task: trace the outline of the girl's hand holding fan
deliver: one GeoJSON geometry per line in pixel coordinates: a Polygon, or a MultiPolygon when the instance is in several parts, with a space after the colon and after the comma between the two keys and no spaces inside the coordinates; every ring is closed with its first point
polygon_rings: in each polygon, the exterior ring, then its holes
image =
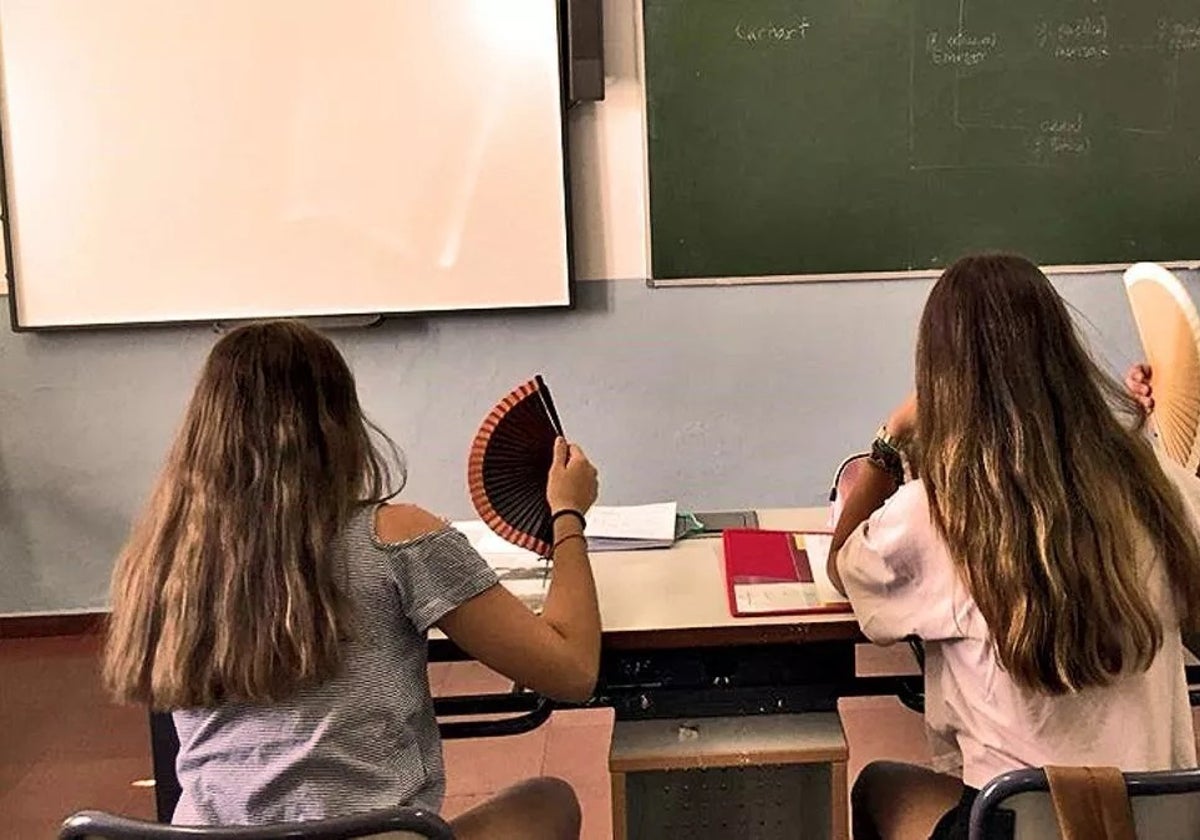
{"type": "Polygon", "coordinates": [[[1145,354],[1145,364],[1136,366],[1127,375],[1127,387],[1147,411],[1153,409],[1151,421],[1159,445],[1168,457],[1195,473],[1200,466],[1200,315],[1183,284],[1167,269],[1154,263],[1138,263],[1127,270],[1124,277],[1127,294],[1145,354]],[[1149,375],[1152,370],[1154,378],[1153,394],[1149,387],[1149,375]]]}
{"type": "Polygon", "coordinates": [[[564,438],[558,437],[555,442],[554,457],[549,473],[546,496],[551,512],[556,513],[563,510],[574,510],[585,515],[598,496],[598,478],[596,469],[587,458],[581,447],[567,442],[564,438]]]}
{"type": "Polygon", "coordinates": [[[1125,384],[1129,392],[1139,403],[1147,414],[1152,413],[1154,406],[1154,402],[1151,383],[1151,370],[1148,365],[1143,363],[1131,366],[1126,376],[1125,384]]]}

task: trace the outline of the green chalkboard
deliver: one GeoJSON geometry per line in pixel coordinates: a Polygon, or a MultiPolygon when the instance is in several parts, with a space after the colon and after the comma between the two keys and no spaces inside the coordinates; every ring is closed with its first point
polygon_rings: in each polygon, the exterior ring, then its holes
{"type": "Polygon", "coordinates": [[[733,277],[915,270],[940,267],[965,252],[984,249],[1016,250],[1048,266],[1200,258],[1200,0],[644,0],[652,265],[654,278],[733,277]]]}

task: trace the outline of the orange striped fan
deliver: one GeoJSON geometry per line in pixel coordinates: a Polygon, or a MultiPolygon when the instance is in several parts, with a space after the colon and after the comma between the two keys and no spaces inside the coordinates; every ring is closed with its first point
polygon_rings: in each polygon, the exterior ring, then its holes
{"type": "Polygon", "coordinates": [[[555,439],[564,434],[550,392],[540,375],[511,391],[496,405],[484,420],[473,442],[468,463],[468,483],[471,500],[481,519],[496,533],[507,541],[546,557],[552,549],[553,529],[546,492],[555,439]]]}
{"type": "Polygon", "coordinates": [[[1155,407],[1151,418],[1160,443],[1167,455],[1194,473],[1200,465],[1200,316],[1183,286],[1171,272],[1154,263],[1138,263],[1127,270],[1124,276],[1127,292],[1149,366],[1155,407]]]}

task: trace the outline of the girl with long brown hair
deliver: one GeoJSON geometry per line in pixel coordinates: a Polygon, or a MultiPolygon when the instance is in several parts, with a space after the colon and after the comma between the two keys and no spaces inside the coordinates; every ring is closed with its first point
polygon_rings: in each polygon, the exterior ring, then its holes
{"type": "Polygon", "coordinates": [[[880,762],[863,770],[853,792],[855,838],[965,838],[970,805],[979,787],[1006,770],[1049,765],[1104,765],[1132,771],[1196,766],[1196,753],[1180,632],[1200,626],[1200,480],[1157,456],[1142,432],[1144,390],[1129,395],[1093,362],[1077,335],[1065,305],[1040,269],[1018,256],[989,255],[964,258],[945,271],[930,293],[918,330],[915,395],[890,415],[876,438],[869,463],[847,494],[833,539],[832,576],[848,596],[865,635],[880,644],[918,636],[926,645],[926,717],[936,770],[880,762]],[[917,479],[904,483],[905,454],[917,479]]]}
{"type": "MultiPolygon", "coordinates": [[[[506,590],[461,533],[416,506],[388,503],[403,483],[395,447],[363,417],[351,372],[333,343],[300,322],[278,321],[242,326],[221,337],[207,359],[164,469],[115,569],[104,669],[107,684],[119,699],[171,711],[181,744],[176,767],[182,791],[173,822],[187,824],[256,824],[316,819],[409,804],[437,810],[445,790],[442,756],[426,669],[426,633],[435,625],[470,655],[519,683],[550,697],[583,701],[594,689],[599,657],[599,612],[582,530],[583,516],[597,495],[596,471],[579,448],[558,440],[546,496],[556,516],[553,574],[542,614],[534,615],[506,590]]],[[[500,795],[453,822],[461,838],[578,838],[579,806],[569,785],[538,779],[500,795]]]]}

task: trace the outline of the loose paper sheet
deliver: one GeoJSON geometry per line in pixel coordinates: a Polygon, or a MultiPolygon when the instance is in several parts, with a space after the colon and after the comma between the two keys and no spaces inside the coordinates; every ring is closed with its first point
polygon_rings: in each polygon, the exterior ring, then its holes
{"type": "Polygon", "coordinates": [[[662,540],[673,541],[675,537],[677,508],[677,502],[660,503],[632,506],[595,506],[587,513],[588,525],[586,532],[588,537],[647,540],[662,540]]]}

